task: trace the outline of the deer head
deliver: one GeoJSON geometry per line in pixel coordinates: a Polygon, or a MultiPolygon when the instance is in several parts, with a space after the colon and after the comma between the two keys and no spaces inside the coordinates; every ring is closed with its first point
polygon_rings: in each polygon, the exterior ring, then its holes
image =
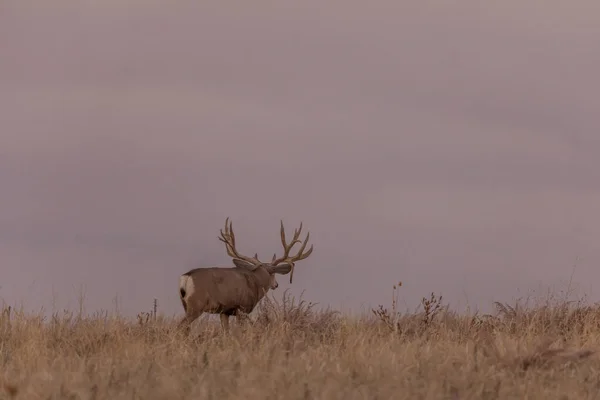
{"type": "Polygon", "coordinates": [[[280,233],[281,241],[284,251],[283,255],[277,258],[275,253],[270,262],[264,262],[260,261],[257,254],[252,257],[245,256],[239,253],[236,248],[235,235],[233,231],[232,222],[227,218],[225,222],[225,229],[220,231],[220,235],[219,240],[225,243],[227,252],[236,267],[254,271],[266,272],[269,276],[269,285],[271,289],[276,289],[278,285],[275,275],[280,274],[285,275],[291,272],[290,277],[290,283],[292,283],[295,263],[305,259],[313,252],[313,245],[305,252],[306,247],[310,236],[308,232],[304,241],[299,240],[302,229],[302,222],[297,230],[295,229],[293,237],[290,243],[287,243],[283,221],[281,221],[280,233]],[[290,252],[296,243],[301,243],[301,247],[295,255],[290,256],[290,252]]]}

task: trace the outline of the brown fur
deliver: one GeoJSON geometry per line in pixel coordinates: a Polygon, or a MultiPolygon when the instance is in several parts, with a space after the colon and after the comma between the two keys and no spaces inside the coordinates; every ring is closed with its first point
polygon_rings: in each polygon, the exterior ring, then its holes
{"type": "Polygon", "coordinates": [[[266,264],[257,267],[252,271],[248,269],[239,267],[227,268],[214,267],[193,269],[182,275],[192,279],[194,290],[192,294],[181,292],[181,299],[186,315],[179,325],[189,331],[191,323],[204,313],[221,314],[221,321],[224,329],[228,331],[228,317],[234,315],[239,318],[241,313],[246,314],[250,313],[271,287],[273,278],[272,274],[281,272],[269,272],[270,265],[266,264]]]}

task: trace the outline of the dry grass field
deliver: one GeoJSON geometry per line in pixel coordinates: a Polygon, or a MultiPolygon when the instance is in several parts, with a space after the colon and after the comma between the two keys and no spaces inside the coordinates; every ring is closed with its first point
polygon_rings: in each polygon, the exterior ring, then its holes
{"type": "Polygon", "coordinates": [[[191,337],[182,337],[174,328],[177,321],[142,313],[134,320],[103,314],[87,317],[65,314],[46,319],[27,315],[6,308],[0,318],[0,399],[368,399],[600,399],[600,360],[595,350],[600,348],[600,306],[553,301],[529,307],[520,307],[497,304],[498,315],[460,315],[448,311],[434,295],[415,313],[401,314],[382,308],[362,318],[350,318],[331,311],[316,311],[310,303],[284,298],[284,302],[264,301],[247,322],[232,322],[230,335],[223,335],[217,323],[196,323],[191,337]]]}

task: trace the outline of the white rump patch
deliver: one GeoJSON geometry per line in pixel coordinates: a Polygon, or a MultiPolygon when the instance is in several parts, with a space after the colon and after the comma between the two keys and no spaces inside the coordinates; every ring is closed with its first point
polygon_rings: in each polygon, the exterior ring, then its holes
{"type": "Polygon", "coordinates": [[[182,288],[185,292],[184,300],[188,298],[193,294],[195,290],[193,280],[190,275],[184,275],[180,276],[179,284],[180,292],[181,294],[181,290],[182,288]]]}

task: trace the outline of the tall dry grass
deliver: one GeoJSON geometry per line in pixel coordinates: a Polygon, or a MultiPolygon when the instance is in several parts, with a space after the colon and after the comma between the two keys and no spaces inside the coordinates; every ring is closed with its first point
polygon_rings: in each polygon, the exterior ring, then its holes
{"type": "Polygon", "coordinates": [[[285,297],[283,302],[265,301],[249,320],[232,324],[231,334],[223,335],[216,323],[200,323],[188,339],[175,332],[175,321],[144,314],[133,320],[102,314],[86,317],[66,313],[47,319],[5,309],[0,318],[0,398],[39,399],[355,399],[600,399],[600,361],[595,352],[600,346],[600,306],[563,302],[549,302],[532,306],[497,304],[497,315],[457,315],[442,305],[441,299],[433,295],[423,299],[423,307],[414,313],[406,314],[382,307],[369,316],[350,318],[331,311],[317,311],[312,304],[285,297]]]}

